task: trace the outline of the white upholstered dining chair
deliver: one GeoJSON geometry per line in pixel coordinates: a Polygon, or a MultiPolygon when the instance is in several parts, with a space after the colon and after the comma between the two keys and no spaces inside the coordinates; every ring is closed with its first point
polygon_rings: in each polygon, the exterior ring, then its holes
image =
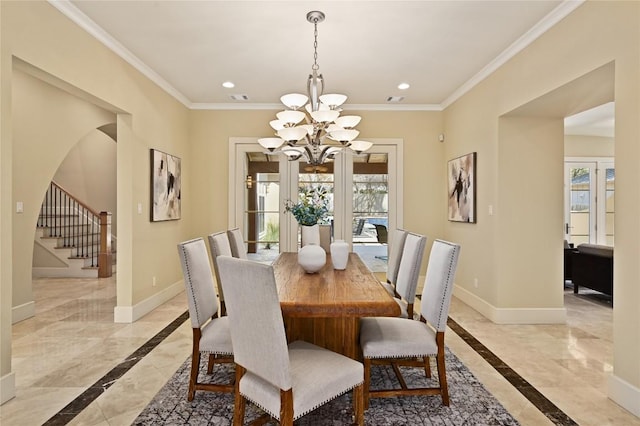
{"type": "Polygon", "coordinates": [[[353,401],[356,423],[360,425],[364,424],[363,403],[363,367],[360,362],[304,341],[296,341],[287,345],[284,324],[272,266],[246,260],[222,256],[218,261],[223,288],[225,292],[236,366],[236,390],[234,408],[234,425],[240,425],[244,422],[245,399],[253,402],[271,416],[279,420],[281,425],[293,425],[293,421],[349,390],[353,390],[353,401]]]}
{"type": "Polygon", "coordinates": [[[396,280],[394,300],[397,302],[401,309],[400,317],[407,318],[413,318],[414,304],[419,276],[427,238],[422,235],[407,232],[396,280]]]}
{"type": "Polygon", "coordinates": [[[226,316],[226,310],[225,301],[218,269],[217,260],[219,256],[232,256],[231,248],[227,232],[225,231],[222,231],[213,233],[208,236],[208,240],[210,248],[212,260],[214,267],[217,287],[217,291],[220,305],[219,316],[226,316]]]}
{"type": "Polygon", "coordinates": [[[460,250],[460,245],[441,240],[435,240],[432,247],[420,306],[420,321],[410,319],[386,317],[361,318],[360,323],[360,342],[364,358],[365,374],[365,409],[369,404],[369,398],[410,395],[441,395],[443,404],[449,406],[449,396],[446,378],[444,334],[446,329],[454,278],[460,250]],[[432,377],[429,362],[429,356],[436,356],[438,379],[438,387],[408,388],[400,370],[399,366],[423,367],[427,377],[432,377]],[[391,364],[400,383],[400,388],[370,390],[371,367],[379,364],[391,364]]]}
{"type": "Polygon", "coordinates": [[[233,363],[233,354],[228,317],[217,318],[216,314],[218,309],[209,257],[203,238],[198,238],[177,244],[182,268],[191,324],[193,332],[191,369],[188,392],[188,401],[193,400],[196,390],[223,392],[233,392],[234,388],[233,383],[219,384],[198,382],[201,354],[209,354],[208,373],[212,373],[215,363],[233,363]]]}
{"type": "Polygon", "coordinates": [[[244,259],[247,259],[247,250],[245,246],[244,239],[242,233],[239,228],[236,227],[227,231],[228,238],[231,250],[231,253],[233,257],[244,259]]]}
{"type": "Polygon", "coordinates": [[[396,281],[406,237],[408,232],[398,227],[391,232],[390,240],[387,271],[386,276],[386,282],[381,282],[390,295],[395,296],[395,287],[396,281]]]}

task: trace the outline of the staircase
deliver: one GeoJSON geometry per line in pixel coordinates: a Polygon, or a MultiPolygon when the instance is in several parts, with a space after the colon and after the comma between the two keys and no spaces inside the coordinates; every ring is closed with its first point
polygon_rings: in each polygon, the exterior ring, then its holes
{"type": "Polygon", "coordinates": [[[106,212],[97,213],[52,181],[42,204],[38,219],[34,245],[34,265],[31,272],[34,277],[82,277],[86,278],[109,277],[115,270],[115,244],[111,244],[113,237],[111,233],[111,214],[106,212]]]}

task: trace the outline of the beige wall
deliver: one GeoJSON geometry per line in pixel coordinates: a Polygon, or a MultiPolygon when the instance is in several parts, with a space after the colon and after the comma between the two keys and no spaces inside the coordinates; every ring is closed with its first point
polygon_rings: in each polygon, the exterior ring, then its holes
{"type": "Polygon", "coordinates": [[[552,309],[563,309],[563,245],[556,240],[560,237],[563,221],[563,119],[506,116],[499,119],[498,138],[498,178],[497,183],[498,205],[493,219],[496,223],[495,252],[497,267],[495,298],[485,299],[500,308],[519,309],[535,308],[552,309]]]}
{"type": "Polygon", "coordinates": [[[603,100],[594,95],[601,87],[593,86],[574,99],[567,93],[553,92],[580,77],[613,61],[610,81],[616,104],[615,152],[616,172],[616,235],[614,349],[614,376],[610,384],[609,395],[628,408],[638,407],[640,382],[640,270],[637,260],[640,249],[640,193],[637,189],[639,181],[640,141],[640,2],[586,2],[515,57],[445,110],[446,157],[450,158],[472,151],[478,151],[478,224],[473,226],[450,223],[445,225],[448,237],[463,244],[456,282],[460,295],[487,316],[514,322],[532,315],[540,321],[560,314],[561,294],[556,290],[548,296],[536,294],[536,287],[543,293],[553,281],[560,287],[562,280],[558,260],[550,263],[551,257],[561,259],[562,233],[562,122],[564,117],[614,99],[603,100]],[[522,108],[530,112],[531,116],[505,119],[504,115],[522,108]],[[539,132],[549,140],[538,139],[538,147],[526,139],[539,132]],[[494,206],[494,216],[488,216],[488,205],[494,206]],[[479,277],[479,286],[474,288],[472,277],[479,277]],[[532,271],[533,264],[549,271],[532,271]],[[530,229],[520,238],[522,225],[530,229]],[[532,120],[528,124],[516,120],[532,120]]]}
{"type": "MultiPolygon", "coordinates": [[[[13,262],[11,230],[13,217],[12,194],[12,154],[11,131],[11,61],[7,60],[9,53],[2,25],[0,29],[0,382],[0,403],[4,402],[9,398],[13,397],[15,380],[11,366],[12,291],[13,262]]],[[[5,21],[5,14],[0,4],[0,25],[5,21]]]]}
{"type": "MultiPolygon", "coordinates": [[[[115,141],[98,129],[92,131],[83,138],[71,149],[54,175],[54,181],[68,191],[82,202],[97,212],[107,211],[112,213],[112,233],[117,235],[116,195],[116,176],[117,172],[116,163],[117,147],[115,141]]],[[[115,124],[115,114],[112,120],[115,124]]]]}
{"type": "Polygon", "coordinates": [[[575,135],[565,135],[564,142],[564,157],[613,157],[614,155],[615,142],[614,138],[597,136],[575,135]]]}

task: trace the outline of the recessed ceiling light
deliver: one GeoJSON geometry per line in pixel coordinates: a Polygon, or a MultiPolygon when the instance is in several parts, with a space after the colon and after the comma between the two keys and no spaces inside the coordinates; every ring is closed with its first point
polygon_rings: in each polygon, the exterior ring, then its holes
{"type": "Polygon", "coordinates": [[[401,83],[396,87],[401,90],[405,90],[409,88],[411,86],[407,83],[401,83]]]}
{"type": "Polygon", "coordinates": [[[235,84],[234,83],[230,81],[227,81],[222,83],[222,86],[226,88],[234,88],[235,86],[235,84]]]}

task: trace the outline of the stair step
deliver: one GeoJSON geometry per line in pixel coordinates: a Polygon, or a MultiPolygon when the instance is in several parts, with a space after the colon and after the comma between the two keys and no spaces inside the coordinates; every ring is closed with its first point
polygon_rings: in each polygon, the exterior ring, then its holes
{"type": "Polygon", "coordinates": [[[82,216],[77,213],[63,213],[58,215],[54,214],[41,214],[40,213],[39,218],[44,219],[51,219],[55,220],[57,218],[69,218],[80,217],[82,216]]]}
{"type": "MultiPolygon", "coordinates": [[[[80,236],[86,237],[88,235],[89,237],[99,235],[101,234],[95,230],[92,232],[88,232],[89,230],[84,230],[84,232],[74,232],[68,232],[68,230],[62,229],[57,230],[63,232],[59,235],[51,235],[53,230],[54,229],[43,230],[43,238],[63,238],[65,237],[69,238],[73,237],[80,236]]],[[[76,230],[70,228],[72,231],[76,230]]]]}

